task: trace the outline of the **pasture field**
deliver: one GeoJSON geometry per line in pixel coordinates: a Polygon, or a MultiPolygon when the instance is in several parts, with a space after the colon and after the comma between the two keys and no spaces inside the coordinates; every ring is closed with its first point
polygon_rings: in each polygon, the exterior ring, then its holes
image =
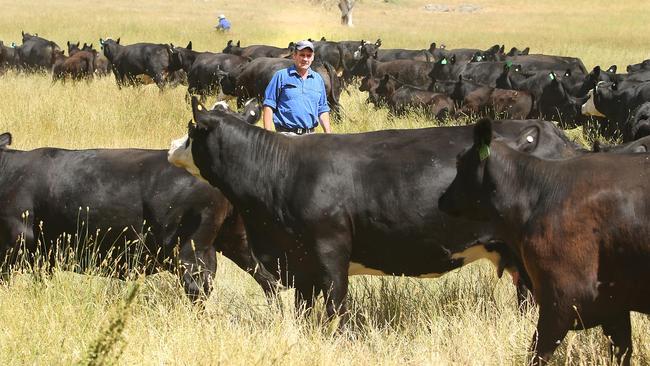
{"type": "MultiPolygon", "coordinates": [[[[41,365],[98,364],[143,365],[405,365],[525,365],[526,353],[538,317],[535,306],[520,313],[516,307],[515,292],[508,275],[498,280],[491,265],[481,262],[463,268],[438,279],[380,278],[361,276],[352,278],[349,297],[351,320],[340,334],[321,322],[322,309],[317,308],[310,317],[295,317],[292,312],[292,291],[286,291],[268,304],[256,282],[226,259],[220,257],[215,289],[203,312],[191,306],[173,275],[161,274],[122,282],[94,275],[107,268],[81,275],[66,271],[76,260],[60,263],[49,275],[41,268],[20,266],[0,286],[0,365],[34,364],[41,365]],[[138,288],[133,299],[126,300],[134,285],[138,288]]],[[[587,66],[618,64],[619,69],[650,57],[650,34],[647,30],[650,2],[639,0],[620,2],[592,1],[471,1],[482,8],[476,13],[437,13],[424,11],[427,0],[358,0],[354,13],[354,29],[340,26],[335,1],[279,0],[214,1],[210,0],[118,0],[107,2],[64,0],[0,0],[0,41],[20,43],[20,30],[36,33],[65,47],[66,41],[97,43],[100,37],[121,37],[121,43],[168,42],[184,46],[191,40],[195,50],[221,51],[228,39],[241,40],[242,45],[257,44],[287,45],[289,41],[310,37],[337,40],[382,39],[384,48],[427,48],[430,42],[444,43],[450,48],[469,47],[486,48],[496,43],[531,48],[531,52],[579,56],[587,66]],[[218,13],[225,13],[233,24],[233,31],[224,35],[212,31],[218,13]]],[[[191,114],[183,86],[159,92],[156,86],[118,89],[112,76],[87,82],[51,84],[51,75],[27,75],[10,72],[0,77],[0,132],[12,132],[16,150],[50,146],[67,148],[128,147],[168,149],[170,140],[184,134],[191,114]]],[[[365,103],[365,95],[352,88],[340,98],[346,114],[333,126],[334,132],[347,133],[391,128],[417,128],[435,124],[414,112],[398,119],[365,103]]],[[[570,332],[553,358],[553,364],[578,365],[612,365],[600,327],[586,331],[570,332]]],[[[634,365],[650,365],[650,317],[633,314],[634,365]]],[[[448,0],[440,3],[455,6],[469,1],[448,0]]]]}

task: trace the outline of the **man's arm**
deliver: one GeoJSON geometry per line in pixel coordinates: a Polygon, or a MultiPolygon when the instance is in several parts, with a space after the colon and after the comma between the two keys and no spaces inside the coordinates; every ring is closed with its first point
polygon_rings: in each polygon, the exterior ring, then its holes
{"type": "Polygon", "coordinates": [[[331,133],[330,119],[329,112],[325,112],[319,115],[320,123],[323,129],[324,133],[331,133]]]}
{"type": "Polygon", "coordinates": [[[264,129],[271,131],[274,131],[273,114],[273,109],[270,107],[265,105],[263,108],[263,123],[264,129]]]}

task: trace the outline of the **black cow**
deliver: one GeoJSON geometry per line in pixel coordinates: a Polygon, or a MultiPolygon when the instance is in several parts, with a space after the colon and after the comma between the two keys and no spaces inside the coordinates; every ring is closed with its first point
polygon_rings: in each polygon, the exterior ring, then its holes
{"type": "Polygon", "coordinates": [[[419,50],[401,49],[381,49],[377,50],[376,57],[377,61],[384,62],[398,60],[402,59],[428,62],[432,61],[433,57],[428,50],[423,49],[419,50]]]}
{"type": "Polygon", "coordinates": [[[126,85],[135,85],[138,81],[137,77],[140,75],[145,75],[152,79],[161,90],[162,90],[168,80],[169,75],[180,69],[180,66],[174,65],[171,61],[171,46],[167,44],[139,43],[124,46],[120,44],[120,37],[116,40],[108,39],[100,39],[104,54],[112,64],[112,69],[115,76],[118,87],[122,87],[126,85]]]}
{"type": "MultiPolygon", "coordinates": [[[[242,106],[244,101],[250,98],[255,97],[263,99],[266,87],[276,71],[293,65],[293,61],[289,59],[260,57],[255,59],[248,63],[240,65],[228,73],[224,72],[220,73],[221,78],[220,83],[225,94],[236,96],[238,101],[238,106],[242,106]]],[[[324,82],[326,90],[328,103],[332,113],[336,113],[340,110],[339,99],[341,91],[341,85],[335,71],[331,65],[314,62],[311,67],[313,71],[319,73],[324,82]]]]}
{"type": "MultiPolygon", "coordinates": [[[[633,86],[619,90],[617,83],[612,83],[600,82],[589,94],[589,98],[582,107],[582,114],[601,117],[605,117],[612,123],[612,128],[620,133],[624,130],[624,126],[627,122],[631,113],[646,102],[650,102],[650,82],[641,82],[633,86]]],[[[625,143],[633,137],[630,135],[623,136],[625,143]]]]}
{"type": "Polygon", "coordinates": [[[401,75],[399,78],[403,82],[410,85],[422,88],[426,88],[432,83],[429,75],[433,67],[433,63],[411,60],[399,60],[384,62],[379,62],[372,58],[368,58],[364,64],[358,63],[352,74],[359,76],[367,77],[382,78],[386,75],[390,75],[394,77],[401,75]]]}
{"type": "Polygon", "coordinates": [[[647,136],[650,136],[650,102],[643,102],[634,112],[631,118],[624,124],[623,133],[623,141],[634,141],[647,136]]]}
{"type": "Polygon", "coordinates": [[[454,114],[454,103],[452,99],[446,95],[441,93],[437,93],[405,84],[399,80],[399,73],[396,77],[386,74],[379,82],[378,84],[369,90],[370,98],[376,105],[381,104],[385,104],[394,114],[402,114],[406,112],[410,109],[420,109],[428,115],[437,119],[442,119],[454,114]]]}
{"type": "Polygon", "coordinates": [[[453,54],[455,56],[455,60],[460,64],[464,64],[477,57],[479,61],[497,61],[501,58],[497,55],[503,52],[503,46],[495,45],[485,50],[465,48],[451,49],[435,49],[435,43],[430,44],[429,52],[433,54],[436,60],[440,60],[444,57],[450,58],[453,54]]]}
{"type": "MultiPolygon", "coordinates": [[[[208,111],[193,97],[192,105],[194,122],[189,125],[189,136],[184,146],[170,149],[170,162],[183,167],[220,188],[243,216],[251,246],[257,257],[263,259],[270,252],[282,257],[282,268],[289,271],[280,277],[295,279],[297,305],[313,303],[312,296],[323,292],[329,316],[344,311],[349,274],[401,274],[420,277],[437,276],[486,255],[500,263],[496,244],[480,251],[473,245],[482,238],[484,227],[467,220],[453,219],[439,211],[434,200],[451,181],[456,153],[471,140],[472,127],[447,127],[407,130],[389,130],[347,135],[315,134],[298,138],[281,135],[252,126],[237,118],[219,111],[208,111]],[[471,246],[472,252],[463,251],[471,246]]],[[[549,157],[575,153],[573,144],[552,124],[540,121],[504,121],[497,123],[501,132],[511,137],[513,145],[522,150],[549,157]]]]}
{"type": "Polygon", "coordinates": [[[226,47],[223,49],[222,53],[232,54],[253,59],[261,57],[280,58],[284,58],[290,56],[292,51],[293,43],[292,41],[287,48],[283,48],[266,45],[252,45],[245,47],[240,47],[240,41],[238,41],[236,45],[233,45],[233,41],[229,40],[226,47]]]}
{"type": "Polygon", "coordinates": [[[19,250],[24,249],[32,255],[38,250],[45,255],[51,251],[50,261],[56,259],[56,250],[65,250],[67,245],[76,250],[89,249],[98,266],[102,263],[114,265],[115,274],[122,277],[128,274],[130,265],[142,265],[148,274],[162,269],[178,273],[188,296],[193,300],[209,295],[216,264],[215,250],[219,250],[252,275],[268,291],[272,290],[273,276],[258,265],[247,244],[243,223],[226,198],[217,190],[187,173],[168,164],[166,150],[116,149],[69,150],[53,148],[44,148],[27,151],[13,150],[6,148],[11,142],[11,134],[0,134],[0,164],[4,168],[0,181],[0,200],[3,208],[0,217],[0,251],[2,255],[13,255],[14,261],[19,250]],[[69,234],[74,238],[72,243],[66,243],[65,239],[69,234]],[[144,247],[132,244],[142,238],[144,247]]]}
{"type": "Polygon", "coordinates": [[[54,42],[43,38],[36,35],[32,35],[28,33],[22,32],[22,41],[23,43],[19,50],[19,59],[24,70],[33,71],[50,71],[53,65],[54,51],[60,52],[61,48],[54,42]]]}
{"type": "Polygon", "coordinates": [[[4,45],[4,41],[0,41],[0,73],[4,72],[7,68],[17,68],[20,64],[19,51],[16,47],[15,43],[13,43],[9,46],[4,45]]]}
{"type": "Polygon", "coordinates": [[[582,74],[587,74],[588,72],[582,61],[578,58],[574,57],[550,55],[538,54],[529,54],[525,55],[521,55],[509,57],[505,59],[514,63],[523,64],[534,70],[542,70],[563,71],[570,68],[572,72],[582,74]],[[554,65],[551,67],[548,65],[554,65]]]}
{"type": "Polygon", "coordinates": [[[610,340],[618,364],[629,365],[632,352],[630,311],[650,313],[650,282],[642,280],[650,277],[650,205],[650,191],[646,189],[650,170],[646,154],[590,154],[561,161],[543,160],[512,149],[503,141],[493,138],[490,120],[483,120],[475,127],[474,144],[459,157],[456,177],[439,200],[439,208],[453,215],[493,223],[492,239],[504,241],[524,264],[530,278],[535,299],[539,306],[539,319],[531,347],[535,355],[533,363],[547,362],[570,329],[583,329],[600,325],[610,340]]]}
{"type": "Polygon", "coordinates": [[[229,73],[239,66],[250,61],[250,58],[224,53],[200,52],[192,50],[192,42],[190,41],[186,47],[172,47],[172,63],[176,65],[186,72],[188,83],[188,96],[195,95],[200,95],[202,102],[209,95],[218,90],[220,84],[219,82],[224,73],[229,73]]]}
{"type": "Polygon", "coordinates": [[[633,73],[641,71],[646,71],[650,70],[650,59],[648,59],[636,64],[632,64],[627,66],[626,71],[629,73],[633,73]]]}

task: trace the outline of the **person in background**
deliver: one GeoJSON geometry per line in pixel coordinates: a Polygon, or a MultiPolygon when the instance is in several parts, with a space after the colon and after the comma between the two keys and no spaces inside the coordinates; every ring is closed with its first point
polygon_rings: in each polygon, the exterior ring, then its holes
{"type": "Polygon", "coordinates": [[[218,23],[215,27],[218,31],[227,32],[231,29],[231,24],[229,20],[227,20],[224,14],[220,14],[218,17],[218,23]]]}
{"type": "Polygon", "coordinates": [[[325,133],[331,133],[329,110],[324,82],[320,75],[310,68],[314,58],[314,47],[311,41],[303,40],[296,43],[292,56],[294,65],[276,72],[267,86],[263,106],[263,124],[265,129],[272,131],[274,125],[276,131],[287,135],[300,135],[314,133],[314,129],[320,123],[325,133]]]}

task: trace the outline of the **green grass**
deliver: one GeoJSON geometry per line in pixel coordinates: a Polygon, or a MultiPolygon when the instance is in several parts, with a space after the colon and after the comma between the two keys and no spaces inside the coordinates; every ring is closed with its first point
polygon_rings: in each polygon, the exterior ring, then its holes
{"type": "MultiPolygon", "coordinates": [[[[498,280],[488,263],[477,263],[434,280],[352,277],[349,295],[351,320],[340,335],[319,321],[320,307],[310,317],[294,317],[290,290],[268,304],[257,284],[228,260],[220,257],[214,292],[203,311],[191,306],[174,276],[165,273],[123,282],[95,275],[112,271],[109,267],[82,275],[62,270],[74,266],[74,257],[48,273],[41,268],[17,267],[9,280],[0,284],[0,364],[29,364],[50,365],[91,364],[102,359],[109,364],[249,365],[254,364],[309,365],[403,365],[523,365],[537,318],[536,307],[522,314],[517,310],[514,289],[507,275],[498,280]],[[128,303],[129,288],[139,283],[133,302],[128,303]]],[[[475,13],[429,13],[423,10],[429,0],[359,0],[354,13],[355,28],[341,27],[336,6],[321,6],[308,1],[248,0],[227,3],[207,0],[90,2],[81,0],[17,1],[0,0],[0,40],[20,42],[20,30],[35,32],[64,46],[66,41],[97,42],[100,37],[121,37],[123,43],[145,41],[185,45],[191,39],[196,50],[220,51],[229,39],[241,40],[243,45],[263,43],[284,46],[290,41],[309,37],[345,40],[382,38],[383,47],[426,48],[432,40],[453,47],[487,47],[497,43],[523,48],[530,45],[532,52],[580,56],[587,66],[617,64],[621,67],[648,57],[649,36],[643,15],[650,12],[650,3],[637,0],[628,2],[548,1],[472,1],[483,9],[475,13]],[[212,31],[218,13],[225,13],[233,23],[233,31],[226,35],[212,31]]],[[[9,131],[14,135],[14,148],[29,149],[44,146],[72,148],[115,147],[169,148],[169,141],[185,133],[191,113],[182,87],[160,91],[154,86],[118,90],[112,77],[85,82],[51,85],[50,76],[9,73],[0,77],[0,132],[9,131]]],[[[352,88],[341,96],[345,117],[334,125],[335,132],[346,133],[393,128],[413,128],[436,125],[416,112],[397,117],[365,103],[365,95],[352,88]]],[[[598,328],[587,331],[569,333],[554,357],[554,363],[573,365],[610,364],[605,339],[598,328]]],[[[633,321],[635,355],[632,362],[638,365],[650,364],[649,317],[635,314],[633,321]]],[[[589,143],[579,129],[571,132],[571,137],[583,143],[589,143]]],[[[442,3],[456,6],[467,1],[450,0],[442,3]]]]}

